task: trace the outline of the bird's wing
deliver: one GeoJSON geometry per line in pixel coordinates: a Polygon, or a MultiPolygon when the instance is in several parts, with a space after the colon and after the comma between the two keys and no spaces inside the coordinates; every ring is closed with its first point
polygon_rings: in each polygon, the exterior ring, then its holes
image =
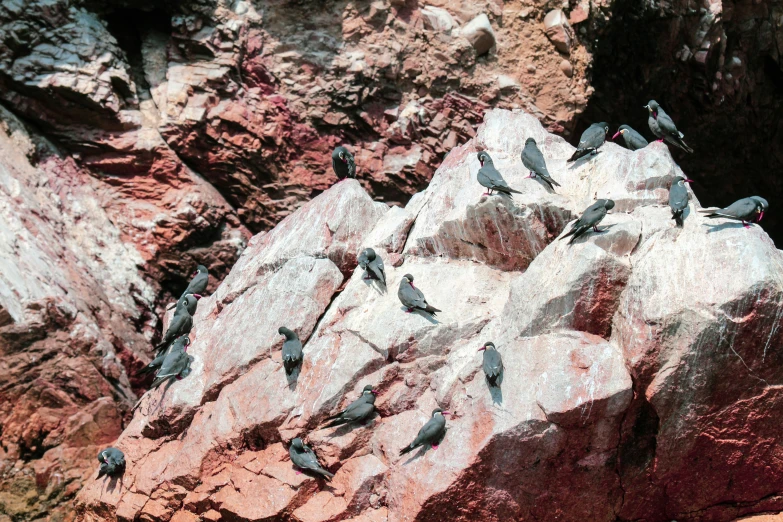
{"type": "Polygon", "coordinates": [[[590,126],[583,134],[580,141],[579,148],[598,148],[605,142],[605,132],[603,128],[599,126],[590,126]]]}
{"type": "Polygon", "coordinates": [[[484,352],[483,365],[483,369],[485,373],[489,376],[495,376],[499,375],[503,368],[501,356],[497,351],[493,350],[487,350],[484,352]]]}
{"type": "Polygon", "coordinates": [[[350,153],[346,154],[348,173],[349,177],[355,177],[356,168],[354,158],[350,153]]]}
{"type": "Polygon", "coordinates": [[[598,207],[591,207],[582,217],[584,220],[584,226],[591,227],[599,223],[606,215],[606,210],[604,206],[600,206],[598,207]]]}
{"type": "Polygon", "coordinates": [[[412,445],[418,445],[426,443],[430,443],[438,437],[442,431],[445,425],[445,418],[441,416],[434,416],[422,427],[412,445]]]}
{"type": "Polygon", "coordinates": [[[408,284],[405,284],[400,290],[399,294],[404,304],[409,307],[422,308],[426,308],[427,305],[423,295],[419,290],[412,287],[408,284]]]}
{"type": "Polygon", "coordinates": [[[682,210],[687,207],[689,199],[687,189],[676,184],[672,186],[669,195],[669,206],[674,210],[682,210]]]}
{"type": "Polygon", "coordinates": [[[186,353],[182,351],[178,351],[169,353],[162,364],[160,369],[156,375],[156,380],[164,379],[168,377],[172,377],[178,375],[184,368],[187,365],[188,357],[186,353]]]}
{"type": "Polygon", "coordinates": [[[659,109],[658,114],[656,120],[661,130],[668,134],[672,136],[681,137],[681,133],[677,129],[675,124],[671,118],[661,109],[659,109]]]}
{"type": "Polygon", "coordinates": [[[323,469],[319,462],[316,455],[310,447],[305,445],[304,447],[304,451],[298,454],[300,458],[301,464],[298,465],[301,467],[311,469],[323,469]]]}
{"type": "Polygon", "coordinates": [[[187,322],[192,318],[186,309],[182,308],[176,312],[166,332],[165,339],[172,340],[179,335],[180,332],[187,326],[187,322]]]}
{"type": "Polygon", "coordinates": [[[383,263],[378,255],[375,260],[369,264],[369,267],[378,279],[385,284],[385,273],[383,263]]]}
{"type": "Polygon", "coordinates": [[[364,270],[366,270],[369,263],[367,256],[363,250],[358,257],[357,261],[360,267],[364,270]]]}
{"type": "Polygon", "coordinates": [[[295,339],[285,341],[282,352],[283,360],[295,361],[300,359],[302,354],[302,345],[300,340],[295,339]]]}
{"type": "Polygon", "coordinates": [[[634,130],[630,130],[629,134],[630,134],[629,138],[636,148],[641,148],[646,147],[649,143],[641,134],[634,130]]]}
{"type": "Polygon", "coordinates": [[[535,172],[541,174],[549,175],[544,157],[543,155],[537,146],[531,144],[530,146],[525,146],[523,153],[523,163],[526,167],[535,172]]]}
{"type": "Polygon", "coordinates": [[[341,418],[351,421],[360,420],[369,416],[374,410],[374,405],[365,401],[360,402],[357,400],[349,406],[341,416],[341,418]]]}
{"type": "Polygon", "coordinates": [[[729,206],[723,209],[721,209],[715,212],[716,215],[738,218],[746,217],[752,215],[756,207],[756,202],[749,198],[744,198],[733,203],[729,206]]]}
{"type": "Polygon", "coordinates": [[[501,188],[506,189],[510,188],[498,170],[490,166],[487,170],[486,174],[490,181],[492,187],[497,187],[501,188]]]}

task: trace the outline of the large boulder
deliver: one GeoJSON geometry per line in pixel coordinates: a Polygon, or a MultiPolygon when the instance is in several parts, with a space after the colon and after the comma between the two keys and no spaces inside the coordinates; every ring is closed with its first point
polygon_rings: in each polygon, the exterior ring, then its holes
{"type": "Polygon", "coordinates": [[[749,228],[701,217],[694,197],[682,228],[676,227],[665,204],[668,185],[679,170],[664,147],[654,145],[633,153],[607,142],[598,156],[566,165],[574,147],[546,133],[533,118],[521,112],[492,111],[472,142],[453,150],[427,190],[402,209],[387,210],[370,200],[355,181],[342,182],[287,218],[276,230],[255,238],[222,286],[199,306],[193,336],[194,371],[183,380],[148,395],[117,442],[130,462],[120,489],[95,480],[78,497],[78,513],[83,519],[230,520],[364,521],[445,520],[698,520],[728,521],[740,515],[783,507],[775,494],[783,489],[783,475],[769,464],[777,458],[780,436],[774,421],[783,407],[775,384],[783,378],[777,347],[782,340],[783,258],[760,227],[749,228]],[[476,178],[475,151],[488,149],[511,185],[522,191],[514,200],[500,196],[482,197],[476,178]],[[568,223],[597,197],[612,197],[618,204],[600,226],[572,243],[559,240],[568,223]],[[555,195],[527,176],[518,157],[526,137],[536,137],[560,186],[555,195]],[[323,428],[327,418],[357,398],[367,383],[378,392],[375,416],[358,425],[323,428]],[[287,456],[288,444],[303,436],[335,479],[329,484],[295,472],[287,456]],[[450,411],[446,436],[437,450],[424,447],[401,457],[398,451],[412,440],[437,406],[450,411]],[[292,325],[304,342],[304,363],[289,377],[283,372],[277,326],[292,325]],[[411,274],[430,303],[442,310],[435,315],[407,311],[395,294],[404,274],[411,274]],[[483,375],[480,348],[487,340],[496,344],[505,366],[499,387],[491,388],[483,375]],[[374,247],[386,266],[386,285],[364,278],[355,255],[368,245],[374,247]]]}

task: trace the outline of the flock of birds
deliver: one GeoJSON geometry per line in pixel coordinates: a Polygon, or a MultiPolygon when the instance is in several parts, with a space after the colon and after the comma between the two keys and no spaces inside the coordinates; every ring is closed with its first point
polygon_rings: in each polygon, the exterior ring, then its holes
{"type": "MultiPolygon", "coordinates": [[[[190,283],[177,302],[175,312],[153,360],[138,373],[143,374],[156,372],[150,391],[165,383],[188,376],[193,357],[187,354],[190,333],[198,301],[207,288],[209,276],[206,266],[199,265],[190,283]]],[[[351,423],[363,423],[374,415],[377,392],[372,385],[366,385],[358,398],[341,411],[327,418],[324,429],[351,423]]],[[[700,209],[707,217],[721,217],[741,221],[746,228],[752,220],[760,222],[768,205],[766,200],[756,195],[740,200],[723,209],[700,209]]],[[[648,122],[650,129],[659,139],[690,153],[692,149],[687,144],[671,119],[653,99],[645,107],[649,112],[648,122]]],[[[437,407],[411,443],[400,450],[401,456],[423,445],[436,449],[446,433],[445,411],[437,407]]],[[[590,230],[600,232],[598,225],[614,205],[612,199],[600,199],[588,207],[562,238],[571,237],[569,244],[590,230]]],[[[441,311],[429,304],[424,295],[414,284],[414,275],[406,274],[401,279],[397,294],[407,313],[420,312],[434,316],[441,311]]],[[[477,175],[477,181],[489,191],[482,195],[491,195],[495,192],[509,196],[520,191],[509,187],[486,151],[477,154],[481,167],[477,175]]],[[[544,157],[533,138],[528,138],[521,154],[522,163],[530,172],[529,178],[540,178],[551,190],[560,185],[549,174],[544,157]]],[[[321,466],[313,450],[298,437],[292,440],[289,450],[291,461],[300,470],[313,472],[329,480],[334,475],[321,466]]],[[[569,162],[588,156],[595,156],[605,141],[610,126],[604,122],[593,124],[582,134],[577,148],[569,162]]],[[[282,348],[282,361],[286,374],[290,375],[303,363],[303,344],[295,332],[282,326],[277,332],[285,338],[282,348]]],[[[490,387],[501,386],[503,365],[501,356],[492,342],[487,342],[479,350],[483,355],[483,370],[490,387]]],[[[669,206],[677,226],[683,226],[684,213],[690,197],[684,184],[693,181],[677,175],[672,184],[669,195],[669,206]]],[[[382,258],[371,248],[365,248],[356,259],[364,272],[364,279],[376,281],[385,288],[386,276],[382,258]]],[[[124,455],[119,449],[110,447],[99,453],[99,476],[116,476],[125,471],[124,455]]],[[[356,177],[356,167],[353,156],[346,148],[339,146],[332,153],[332,168],[340,180],[356,177]]],[[[644,137],[627,125],[621,125],[612,138],[622,137],[628,149],[637,150],[649,145],[644,137]]]]}

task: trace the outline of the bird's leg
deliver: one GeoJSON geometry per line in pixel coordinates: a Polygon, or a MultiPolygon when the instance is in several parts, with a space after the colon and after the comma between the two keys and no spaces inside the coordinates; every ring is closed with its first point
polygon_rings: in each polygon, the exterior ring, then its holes
{"type": "Polygon", "coordinates": [[[742,222],[744,226],[744,228],[750,228],[750,225],[744,220],[742,220],[742,222]]]}
{"type": "Polygon", "coordinates": [[[598,225],[594,225],[593,228],[593,229],[596,233],[600,233],[602,231],[596,226],[598,225]]]}
{"type": "Polygon", "coordinates": [[[413,311],[413,309],[412,308],[408,308],[406,311],[406,313],[412,313],[413,311]]]}
{"type": "Polygon", "coordinates": [[[432,447],[433,450],[437,450],[438,449],[438,445],[437,444],[433,444],[432,447]]]}
{"type": "Polygon", "coordinates": [[[535,178],[535,173],[532,171],[530,171],[530,173],[528,177],[529,178],[535,178]]]}
{"type": "Polygon", "coordinates": [[[664,139],[662,138],[657,139],[659,140],[655,140],[658,142],[664,142],[664,139]]]}
{"type": "Polygon", "coordinates": [[[481,195],[483,196],[488,196],[489,194],[489,192],[486,192],[481,195]]]}

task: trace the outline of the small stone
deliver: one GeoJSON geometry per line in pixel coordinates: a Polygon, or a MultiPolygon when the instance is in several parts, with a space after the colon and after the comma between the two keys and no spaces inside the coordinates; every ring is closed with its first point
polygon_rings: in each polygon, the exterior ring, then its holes
{"type": "Polygon", "coordinates": [[[485,54],[496,44],[496,37],[489,20],[486,14],[480,14],[472,20],[463,28],[461,33],[475,49],[478,56],[485,54]]]}
{"type": "Polygon", "coordinates": [[[544,25],[546,35],[559,51],[566,54],[570,54],[570,48],[572,40],[570,27],[565,14],[562,10],[552,10],[545,16],[544,25]]]}
{"type": "Polygon", "coordinates": [[[569,60],[563,59],[560,64],[559,67],[562,73],[563,72],[569,78],[573,76],[573,68],[569,60]]]}
{"type": "Polygon", "coordinates": [[[502,90],[509,89],[515,89],[519,88],[518,82],[513,78],[507,75],[499,75],[497,79],[497,83],[498,87],[502,90]]]}
{"type": "Polygon", "coordinates": [[[527,72],[531,74],[534,74],[536,71],[536,67],[532,64],[528,64],[526,68],[527,72]]]}
{"type": "Polygon", "coordinates": [[[421,14],[425,28],[432,30],[449,34],[456,24],[449,12],[441,8],[430,6],[426,6],[421,10],[421,14]]]}
{"type": "Polygon", "coordinates": [[[518,13],[518,17],[523,20],[528,18],[531,14],[533,12],[533,8],[531,7],[525,7],[518,13]]]}

